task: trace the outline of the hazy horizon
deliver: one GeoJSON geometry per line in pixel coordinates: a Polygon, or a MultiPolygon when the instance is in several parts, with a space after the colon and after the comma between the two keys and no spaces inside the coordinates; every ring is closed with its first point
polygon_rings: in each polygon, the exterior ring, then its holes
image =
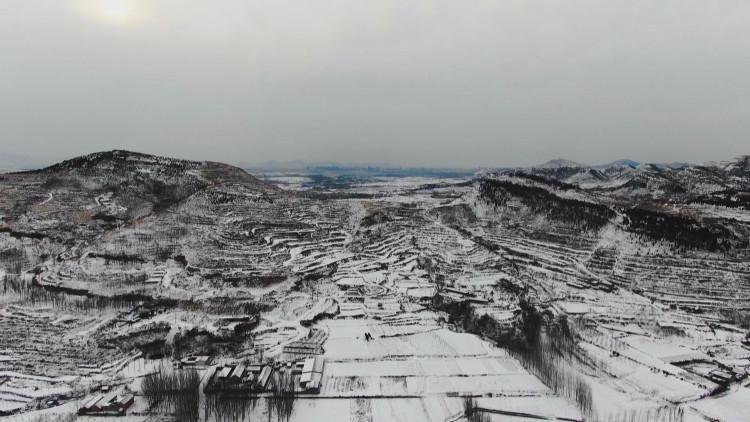
{"type": "Polygon", "coordinates": [[[4,53],[0,74],[0,140],[3,155],[38,157],[54,161],[103,150],[122,149],[189,159],[242,163],[305,161],[458,168],[529,166],[560,157],[587,164],[600,164],[623,158],[644,162],[701,162],[727,160],[750,151],[750,3],[738,1],[711,3],[696,1],[554,1],[400,2],[391,0],[364,3],[338,0],[298,3],[227,0],[222,2],[121,0],[6,0],[0,7],[0,47],[4,53]]]}
{"type": "MultiPolygon", "coordinates": [[[[663,165],[678,164],[701,165],[733,160],[749,154],[745,154],[720,160],[712,161],[692,162],[675,160],[663,161],[645,161],[629,158],[622,158],[614,159],[604,162],[582,162],[566,157],[553,157],[543,162],[522,165],[516,164],[497,166],[438,166],[370,162],[306,160],[271,160],[256,162],[239,159],[232,161],[224,161],[224,163],[250,170],[268,171],[279,170],[300,170],[306,168],[324,167],[328,166],[344,168],[364,168],[370,166],[385,169],[419,169],[452,170],[475,170],[497,168],[521,168],[536,167],[559,160],[566,160],[582,166],[598,167],[624,160],[634,161],[640,164],[659,164],[663,165]]],[[[0,173],[7,171],[22,171],[39,169],[66,160],[78,157],[79,155],[73,156],[57,157],[40,155],[10,154],[0,157],[0,173]]],[[[168,157],[200,161],[217,161],[205,158],[193,158],[159,154],[154,154],[168,157]]],[[[106,151],[92,151],[81,155],[86,155],[106,151]]],[[[150,154],[143,151],[127,150],[132,152],[150,154]]],[[[114,148],[114,150],[124,150],[121,148],[114,148]]]]}

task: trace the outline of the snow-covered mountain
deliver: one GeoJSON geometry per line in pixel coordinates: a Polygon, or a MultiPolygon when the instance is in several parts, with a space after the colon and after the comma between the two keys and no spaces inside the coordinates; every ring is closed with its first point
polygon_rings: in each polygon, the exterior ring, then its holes
{"type": "MultiPolygon", "coordinates": [[[[190,161],[111,150],[67,160],[40,170],[0,175],[0,276],[3,280],[1,351],[0,368],[7,374],[21,374],[57,399],[60,386],[80,388],[80,380],[134,385],[133,357],[163,359],[167,352],[184,356],[216,355],[223,362],[254,362],[260,353],[265,372],[288,367],[272,363],[313,355],[329,360],[321,393],[347,401],[341,394],[387,394],[382,401],[410,394],[391,374],[403,374],[405,362],[427,359],[456,375],[413,373],[418,395],[426,384],[430,400],[452,397],[457,387],[469,394],[497,394],[497,385],[534,400],[555,398],[541,380],[547,369],[519,377],[522,359],[533,368],[548,357],[566,353],[564,370],[598,371],[586,380],[628,398],[649,399],[661,410],[666,397],[675,397],[674,406],[711,403],[728,366],[747,367],[747,352],[742,345],[748,320],[750,240],[749,157],[719,163],[680,167],[622,162],[603,167],[562,165],[486,172],[461,179],[378,180],[285,191],[270,186],[238,168],[220,163],[190,161]],[[550,348],[532,360],[521,353],[531,343],[550,348]],[[487,338],[517,352],[498,354],[487,338]],[[496,369],[511,365],[514,371],[487,380],[496,369]],[[649,368],[678,369],[672,379],[649,368]],[[367,382],[353,382],[352,374],[367,373],[367,382]],[[552,346],[547,341],[555,338],[569,339],[552,346]],[[486,365],[499,357],[503,365],[486,365]],[[447,379],[446,389],[434,389],[447,379]]],[[[39,407],[25,402],[14,408],[14,416],[39,407]]],[[[227,384],[216,381],[218,369],[206,381],[218,389],[227,384]]],[[[30,392],[15,380],[4,385],[30,392]]],[[[455,419],[448,411],[437,420],[455,419]]]]}
{"type": "Polygon", "coordinates": [[[630,168],[634,169],[639,167],[641,163],[633,160],[627,159],[621,159],[609,163],[600,165],[594,166],[594,168],[602,170],[613,168],[630,168]]]}
{"type": "Polygon", "coordinates": [[[552,169],[570,167],[586,167],[586,165],[562,158],[557,158],[533,167],[535,168],[552,169]]]}
{"type": "Polygon", "coordinates": [[[625,159],[598,166],[585,166],[566,160],[554,160],[539,166],[529,168],[499,170],[498,174],[525,174],[571,185],[588,190],[594,190],[624,197],[649,197],[654,199],[668,195],[676,195],[688,198],[707,195],[728,190],[737,191],[750,191],[750,156],[743,156],[732,160],[719,163],[698,165],[692,164],[669,165],[648,163],[642,164],[632,160],[625,159]]]}

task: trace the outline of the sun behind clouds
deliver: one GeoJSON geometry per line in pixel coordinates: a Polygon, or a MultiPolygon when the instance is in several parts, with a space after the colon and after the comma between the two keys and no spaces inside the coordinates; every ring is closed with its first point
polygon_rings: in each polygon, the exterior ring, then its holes
{"type": "Polygon", "coordinates": [[[137,0],[78,0],[79,5],[84,14],[93,19],[103,22],[121,25],[125,25],[134,23],[142,19],[145,15],[146,7],[143,1],[137,0]]]}

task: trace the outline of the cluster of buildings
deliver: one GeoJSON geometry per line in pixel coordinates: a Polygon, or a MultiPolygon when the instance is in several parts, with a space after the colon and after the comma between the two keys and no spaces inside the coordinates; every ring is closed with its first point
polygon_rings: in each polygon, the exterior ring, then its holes
{"type": "Polygon", "coordinates": [[[124,394],[120,392],[111,392],[109,393],[101,393],[94,396],[84,402],[78,410],[78,415],[105,416],[121,416],[126,414],[127,410],[134,402],[134,396],[131,394],[124,394]]]}
{"type": "Polygon", "coordinates": [[[293,378],[295,392],[304,393],[319,393],[321,385],[325,360],[319,356],[315,356],[296,361],[280,362],[265,364],[242,364],[217,366],[206,386],[205,393],[262,393],[273,389],[272,379],[275,372],[288,371],[293,378]]]}

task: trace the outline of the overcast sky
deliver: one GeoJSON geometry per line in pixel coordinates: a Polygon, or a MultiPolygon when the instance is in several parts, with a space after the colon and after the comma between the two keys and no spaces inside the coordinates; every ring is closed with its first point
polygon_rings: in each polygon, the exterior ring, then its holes
{"type": "Polygon", "coordinates": [[[118,148],[195,159],[212,159],[231,163],[298,160],[384,163],[426,166],[496,166],[536,164],[558,156],[590,164],[626,158],[644,161],[709,161],[750,153],[750,3],[746,0],[586,0],[469,0],[299,0],[1,0],[0,9],[0,153],[64,158],[91,152],[118,148]]]}

